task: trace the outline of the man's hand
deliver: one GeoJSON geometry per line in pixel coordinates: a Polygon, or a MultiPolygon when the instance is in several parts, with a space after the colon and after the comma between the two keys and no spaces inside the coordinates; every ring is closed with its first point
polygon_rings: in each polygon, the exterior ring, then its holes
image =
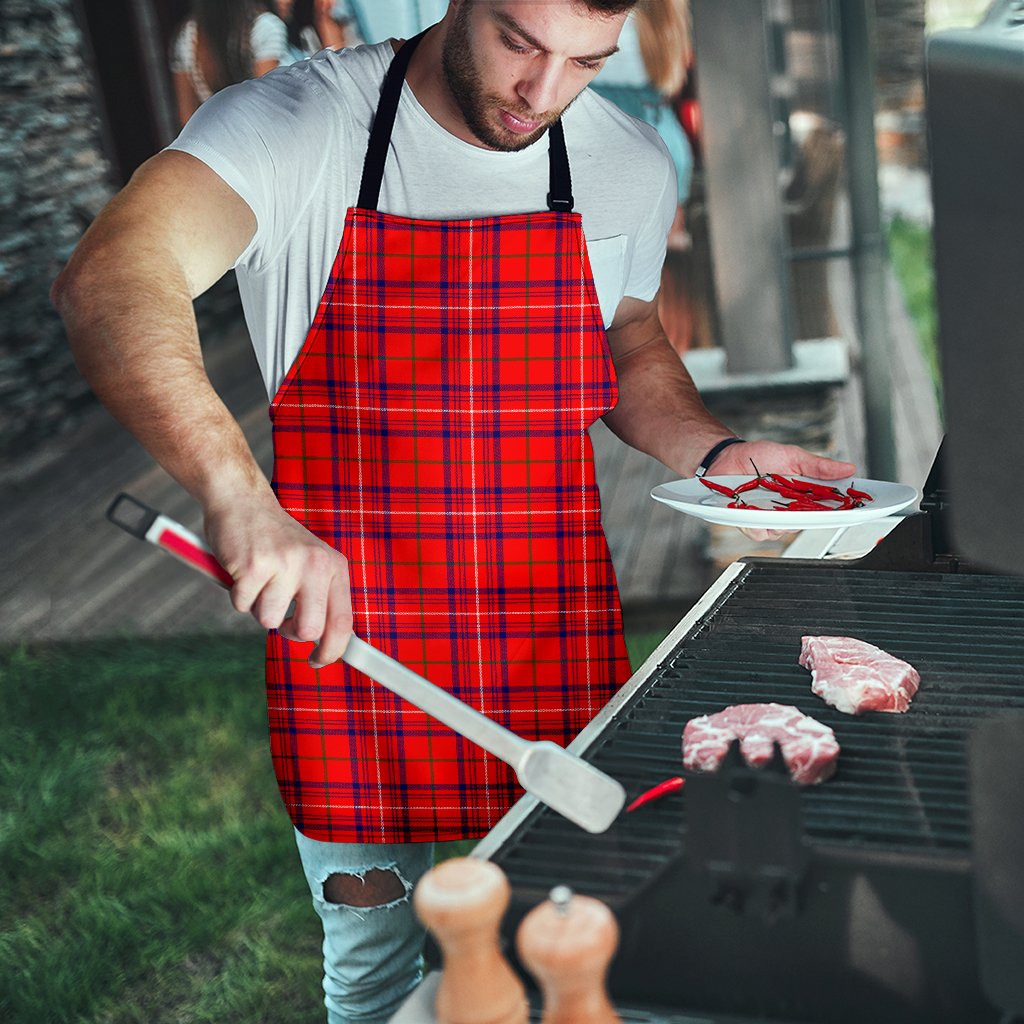
{"type": "MultiPolygon", "coordinates": [[[[730,445],[714,461],[708,471],[708,476],[765,474],[773,472],[789,476],[798,476],[824,480],[834,480],[852,476],[856,471],[856,465],[816,455],[797,446],[768,441],[755,441],[730,445]]],[[[788,531],[756,529],[743,529],[743,533],[755,541],[776,539],[788,531]]]]}
{"type": "Polygon", "coordinates": [[[250,613],[266,629],[277,629],[289,640],[317,643],[308,662],[317,669],[340,660],[352,634],[353,620],[347,559],[296,522],[272,500],[237,502],[238,507],[207,508],[204,529],[213,551],[235,581],[231,593],[232,604],[239,612],[250,613]]]}
{"type": "Polygon", "coordinates": [[[764,474],[772,472],[826,480],[840,479],[854,474],[857,468],[853,463],[843,462],[816,455],[797,446],[768,441],[754,441],[730,445],[714,461],[708,471],[708,475],[755,475],[758,471],[764,474]]]}

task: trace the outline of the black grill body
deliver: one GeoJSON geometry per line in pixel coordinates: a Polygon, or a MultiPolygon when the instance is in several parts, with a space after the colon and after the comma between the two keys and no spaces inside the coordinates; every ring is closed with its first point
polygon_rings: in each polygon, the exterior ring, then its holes
{"type": "Polygon", "coordinates": [[[774,560],[740,563],[728,570],[698,616],[675,632],[588,736],[582,756],[624,783],[630,798],[681,770],[681,735],[686,720],[733,704],[772,701],[795,706],[833,728],[842,747],[837,775],[819,786],[796,788],[783,773],[747,769],[737,758],[714,778],[689,776],[685,790],[622,816],[605,835],[588,836],[551,811],[537,807],[504,836],[494,835],[489,856],[507,872],[515,895],[505,926],[509,949],[520,918],[558,883],[604,900],[615,910],[623,933],[609,983],[619,1005],[653,1005],[700,1015],[702,1020],[750,1019],[848,1024],[876,1021],[976,1024],[1007,1019],[982,993],[975,932],[967,742],[977,724],[1024,708],[1024,580],[962,572],[881,570],[833,563],[774,560]],[[921,689],[906,714],[842,715],[810,692],[810,674],[798,665],[801,635],[856,636],[912,663],[922,675],[921,689]]]}

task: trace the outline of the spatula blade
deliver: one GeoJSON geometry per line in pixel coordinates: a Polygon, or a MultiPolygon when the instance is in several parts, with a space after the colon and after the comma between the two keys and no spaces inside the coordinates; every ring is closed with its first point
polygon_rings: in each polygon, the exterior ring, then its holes
{"type": "Polygon", "coordinates": [[[622,785],[590,764],[569,753],[565,749],[550,741],[539,741],[531,744],[521,757],[516,767],[520,782],[526,791],[586,831],[594,834],[606,832],[625,804],[626,794],[622,785]]]}

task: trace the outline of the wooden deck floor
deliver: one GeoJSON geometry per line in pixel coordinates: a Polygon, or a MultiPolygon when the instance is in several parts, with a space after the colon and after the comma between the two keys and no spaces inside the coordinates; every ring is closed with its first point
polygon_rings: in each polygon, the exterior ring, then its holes
{"type": "MultiPolygon", "coordinates": [[[[102,409],[96,409],[76,432],[44,446],[28,460],[0,471],[0,480],[8,499],[0,511],[2,587],[0,591],[0,641],[13,642],[114,636],[261,632],[254,622],[233,612],[224,593],[201,577],[107,523],[104,512],[117,493],[126,490],[197,530],[201,524],[194,503],[102,409]]],[[[660,464],[622,444],[599,423],[592,432],[608,532],[629,628],[665,628],[677,621],[713,578],[702,525],[649,499],[650,488],[671,476],[660,464]]],[[[894,397],[901,480],[921,484],[940,438],[934,395],[897,287],[892,283],[888,296],[893,354],[894,397]]],[[[263,466],[270,465],[270,435],[265,396],[244,327],[240,324],[205,350],[211,378],[244,428],[263,466]]],[[[856,370],[841,399],[841,431],[846,457],[863,462],[863,424],[859,383],[856,370]]],[[[835,280],[837,316],[851,323],[848,282],[835,280]]],[[[746,553],[739,542],[735,555],[746,553]]]]}

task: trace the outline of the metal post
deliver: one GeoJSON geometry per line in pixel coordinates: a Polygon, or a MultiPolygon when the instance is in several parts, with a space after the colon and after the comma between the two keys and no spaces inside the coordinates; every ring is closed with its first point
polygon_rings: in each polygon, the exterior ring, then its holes
{"type": "Polygon", "coordinates": [[[773,63],[768,15],[773,0],[693,0],[693,14],[703,128],[702,139],[712,260],[723,345],[729,373],[769,372],[788,369],[792,365],[790,291],[772,92],[773,63]]]}
{"type": "Polygon", "coordinates": [[[867,472],[876,479],[897,480],[897,459],[893,425],[891,383],[892,375],[887,324],[886,281],[887,247],[882,227],[878,194],[878,176],[874,119],[874,68],[872,34],[873,0],[841,0],[837,6],[847,141],[853,277],[857,318],[863,361],[867,462],[867,472]]]}
{"type": "Polygon", "coordinates": [[[142,60],[158,144],[164,147],[174,139],[179,130],[177,106],[173,95],[167,65],[167,59],[161,41],[159,26],[152,0],[131,0],[131,11],[142,60]]]}

